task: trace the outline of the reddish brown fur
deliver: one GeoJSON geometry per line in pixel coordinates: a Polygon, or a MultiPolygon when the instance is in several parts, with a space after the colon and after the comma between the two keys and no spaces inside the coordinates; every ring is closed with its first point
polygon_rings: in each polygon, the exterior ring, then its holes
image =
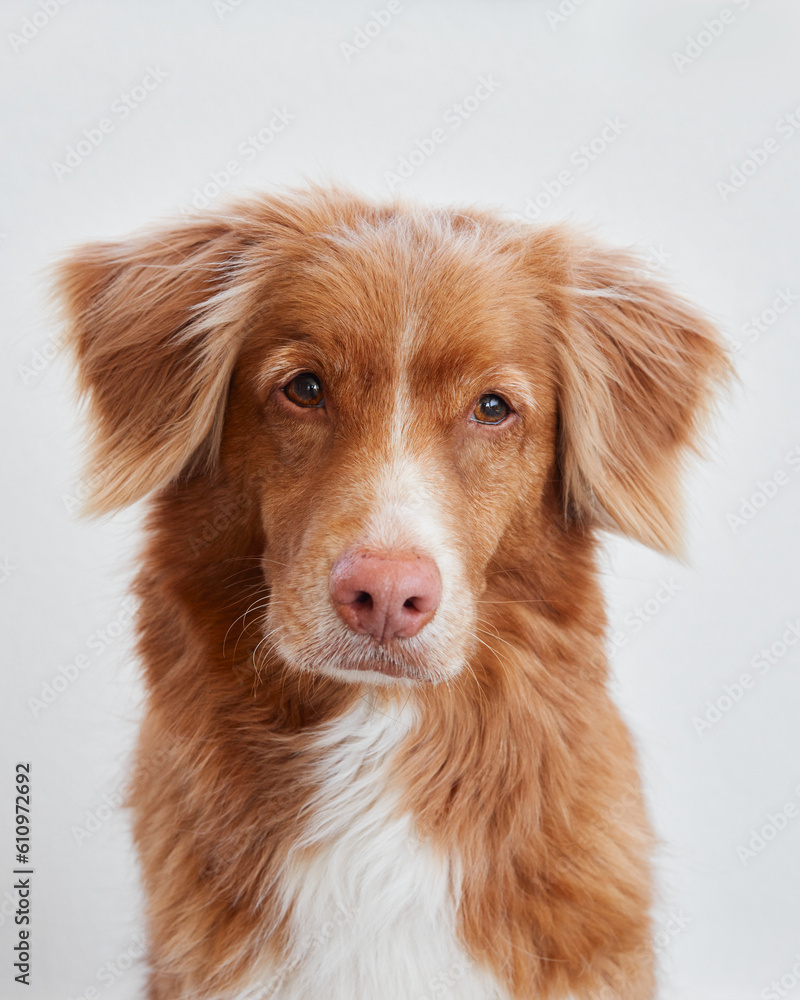
{"type": "Polygon", "coordinates": [[[233,994],[265,951],[281,956],[286,921],[270,926],[271,891],[311,793],[315,726],[342,714],[367,687],[297,667],[279,650],[310,648],[307,656],[349,655],[346,636],[313,645],[320,590],[334,559],[364,529],[358,501],[390,456],[391,399],[404,370],[417,407],[404,430],[404,443],[446,502],[447,529],[464,567],[456,646],[466,665],[454,674],[438,646],[407,657],[421,719],[398,753],[394,777],[422,835],[463,858],[465,878],[458,930],[469,953],[490,966],[514,997],[605,996],[644,1000],[654,991],[649,932],[650,842],[630,739],[606,691],[605,618],[595,563],[596,528],[610,526],[667,552],[679,543],[679,464],[696,440],[715,383],[727,375],[727,361],[713,330],[692,308],[638,272],[636,260],[557,227],[537,232],[483,213],[377,207],[338,191],[254,199],[200,220],[173,224],[123,243],[90,246],[63,264],[60,287],[71,319],[71,336],[94,430],[94,512],[110,511],[156,490],[149,516],[148,543],[138,580],[140,648],[149,694],[133,797],[135,833],[149,900],[153,1000],[233,994]],[[290,413],[274,393],[288,372],[322,367],[333,396],[328,418],[290,413]],[[519,419],[507,430],[473,432],[464,419],[477,395],[502,385],[510,364],[519,419]],[[264,639],[264,608],[282,630],[284,647],[264,639]],[[397,347],[403,329],[412,330],[404,358],[397,347]]]}

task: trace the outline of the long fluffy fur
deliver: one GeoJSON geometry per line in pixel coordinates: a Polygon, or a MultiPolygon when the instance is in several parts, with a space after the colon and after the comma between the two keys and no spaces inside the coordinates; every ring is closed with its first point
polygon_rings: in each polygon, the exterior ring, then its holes
{"type": "Polygon", "coordinates": [[[132,802],[150,925],[151,1000],[320,996],[367,1000],[394,995],[370,963],[373,951],[391,965],[398,998],[430,967],[432,942],[465,972],[447,981],[453,998],[608,997],[645,1000],[654,992],[649,927],[651,834],[642,803],[632,742],[606,691],[605,618],[595,562],[598,528],[612,528],[666,552],[680,546],[680,465],[697,442],[716,388],[729,375],[726,356],[709,322],[669,290],[642,276],[635,259],[560,227],[536,231],[485,213],[378,206],[337,190],[253,198],[218,213],[77,251],[62,266],[59,283],[92,432],[93,513],[111,511],[152,493],[146,548],[139,577],[139,648],[148,689],[132,802]],[[327,575],[338,552],[363,537],[387,548],[425,545],[445,570],[442,607],[420,636],[389,652],[408,668],[402,683],[346,670],[379,655],[346,630],[327,602],[327,575]],[[276,402],[280,377],[320,365],[334,403],[329,420],[293,420],[276,402]],[[467,428],[470,399],[505,386],[518,403],[517,423],[491,440],[467,428]],[[303,955],[302,930],[327,926],[318,900],[351,915],[330,937],[359,933],[347,952],[303,955]],[[380,863],[371,839],[382,837],[405,881],[380,863]],[[404,726],[389,740],[379,720],[388,716],[404,726]],[[426,860],[406,851],[399,831],[418,842],[426,860]]]}

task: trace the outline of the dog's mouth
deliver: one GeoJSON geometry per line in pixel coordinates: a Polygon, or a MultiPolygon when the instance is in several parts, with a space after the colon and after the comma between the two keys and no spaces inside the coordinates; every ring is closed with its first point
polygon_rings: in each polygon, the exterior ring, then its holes
{"type": "Polygon", "coordinates": [[[263,634],[269,638],[262,648],[266,654],[268,648],[289,668],[316,675],[326,675],[350,683],[366,682],[383,683],[436,683],[447,676],[450,663],[440,662],[437,647],[420,637],[409,640],[400,638],[380,643],[370,636],[350,634],[331,618],[302,623],[282,614],[275,615],[268,612],[262,622],[263,634]]]}
{"type": "Polygon", "coordinates": [[[360,641],[353,642],[349,636],[340,644],[336,642],[334,650],[329,649],[326,654],[316,658],[313,664],[306,662],[297,665],[318,673],[327,674],[349,682],[364,680],[379,680],[375,675],[390,681],[433,683],[442,678],[430,662],[430,655],[426,653],[425,648],[405,648],[402,640],[379,644],[373,640],[359,637],[360,641]]]}
{"type": "Polygon", "coordinates": [[[380,673],[390,677],[395,677],[408,676],[408,668],[404,665],[393,661],[376,659],[374,662],[368,663],[342,664],[339,669],[351,670],[360,672],[369,671],[380,673]]]}
{"type": "Polygon", "coordinates": [[[335,665],[335,669],[347,671],[362,672],[375,672],[391,678],[404,678],[416,680],[428,679],[418,667],[410,663],[405,659],[389,651],[382,645],[372,644],[364,656],[348,660],[345,656],[335,665]]]}

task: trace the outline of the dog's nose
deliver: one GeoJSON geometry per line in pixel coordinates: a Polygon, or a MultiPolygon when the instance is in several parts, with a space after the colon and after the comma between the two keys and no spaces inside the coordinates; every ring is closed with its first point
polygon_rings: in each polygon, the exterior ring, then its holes
{"type": "Polygon", "coordinates": [[[436,564],[427,556],[405,553],[379,555],[356,551],[344,554],[335,564],[330,575],[330,593],[335,608],[347,625],[355,632],[369,634],[380,642],[395,638],[413,637],[433,618],[441,598],[441,579],[436,564]]]}

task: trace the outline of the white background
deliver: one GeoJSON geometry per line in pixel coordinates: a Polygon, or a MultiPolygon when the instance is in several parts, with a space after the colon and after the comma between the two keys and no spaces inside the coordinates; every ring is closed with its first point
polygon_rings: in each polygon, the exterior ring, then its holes
{"type": "Polygon", "coordinates": [[[188,204],[232,159],[240,169],[227,191],[336,179],[374,196],[390,194],[387,176],[438,126],[447,139],[394,190],[431,202],[472,202],[534,216],[547,182],[556,194],[540,217],[589,223],[610,242],[637,245],[656,269],[714,317],[738,351],[741,385],[723,407],[709,460],[690,476],[689,563],[681,566],[628,543],[611,541],[606,562],[616,695],[641,745],[648,794],[662,841],[659,934],[664,998],[768,998],[769,983],[784,976],[783,995],[800,996],[800,980],[790,971],[800,953],[800,813],[796,811],[763,849],[744,860],[736,850],[788,803],[800,803],[799,646],[782,646],[781,636],[800,613],[798,574],[800,467],[788,458],[800,444],[798,393],[800,133],[779,122],[800,106],[800,8],[790,0],[703,2],[587,0],[559,19],[557,0],[409,0],[362,50],[357,33],[384,2],[240,2],[107,3],[72,0],[50,18],[30,0],[4,3],[0,12],[3,148],[0,190],[3,440],[0,611],[4,617],[0,794],[0,996],[47,1000],[135,997],[142,967],[124,970],[139,951],[140,905],[124,810],[103,811],[123,782],[140,699],[126,628],[108,645],[97,630],[117,631],[135,549],[136,510],[101,524],[78,521],[71,509],[79,473],[78,430],[63,359],[48,360],[58,349],[45,269],[76,241],[115,236],[188,204]],[[33,986],[13,983],[8,895],[12,882],[12,779],[15,760],[32,760],[34,792],[33,986]],[[268,124],[277,109],[293,116],[283,131],[247,162],[239,145],[268,124]],[[105,117],[114,127],[68,173],[55,166],[105,117]],[[151,68],[167,77],[124,118],[116,102],[139,84],[151,68]],[[455,128],[451,122],[483,76],[496,81],[495,91],[455,128]],[[85,667],[42,709],[37,700],[81,653],[85,667]],[[587,163],[579,149],[600,135],[609,118],[620,133],[587,163]],[[738,525],[728,518],[764,486],[775,494],[738,525]],[[734,704],[724,692],[745,671],[755,680],[734,704]],[[698,733],[698,721],[720,697],[726,710],[698,733]],[[739,188],[719,189],[752,154],[767,162],[745,164],[739,188]],[[768,311],[782,291],[790,304],[781,316],[768,311]],[[573,179],[559,195],[552,181],[565,169],[573,179]],[[772,664],[752,661],[774,643],[772,664]],[[772,137],[773,153],[757,154],[772,137]]]}

